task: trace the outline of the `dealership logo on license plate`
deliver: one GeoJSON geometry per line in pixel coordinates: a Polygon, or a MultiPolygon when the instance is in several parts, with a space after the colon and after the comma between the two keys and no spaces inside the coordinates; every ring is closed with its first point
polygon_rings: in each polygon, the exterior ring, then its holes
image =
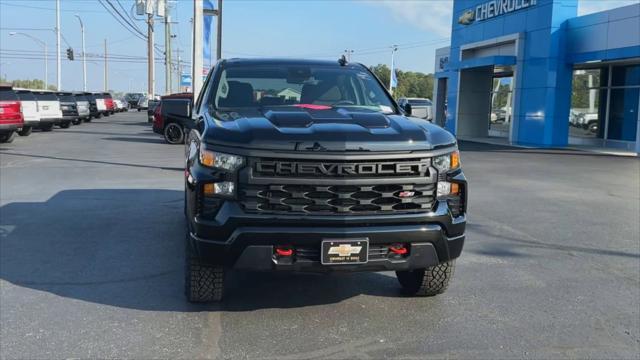
{"type": "Polygon", "coordinates": [[[326,240],[322,241],[322,251],[321,262],[326,265],[349,264],[360,264],[368,262],[368,239],[364,239],[334,240],[326,240]]]}
{"type": "Polygon", "coordinates": [[[337,255],[343,257],[349,256],[352,255],[359,254],[362,248],[362,246],[353,246],[349,244],[341,244],[341,245],[330,247],[328,254],[333,255],[337,255]]]}

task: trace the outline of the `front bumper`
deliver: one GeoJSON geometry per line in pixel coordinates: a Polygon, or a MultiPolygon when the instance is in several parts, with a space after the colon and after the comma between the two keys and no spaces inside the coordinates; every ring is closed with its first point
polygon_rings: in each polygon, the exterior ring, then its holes
{"type": "Polygon", "coordinates": [[[440,201],[433,212],[423,213],[365,216],[295,216],[247,214],[234,202],[225,202],[214,220],[206,220],[196,216],[189,224],[189,235],[192,246],[202,260],[236,269],[249,270],[283,270],[316,272],[408,270],[429,267],[459,257],[464,246],[466,219],[464,215],[455,218],[451,216],[445,201],[440,201]],[[357,239],[368,238],[370,253],[374,247],[382,248],[395,243],[405,243],[409,249],[408,255],[399,258],[391,256],[371,259],[366,264],[348,265],[322,265],[319,259],[299,258],[295,254],[292,258],[280,260],[274,253],[274,247],[280,245],[291,246],[295,249],[317,249],[318,257],[322,241],[328,239],[357,239]]]}

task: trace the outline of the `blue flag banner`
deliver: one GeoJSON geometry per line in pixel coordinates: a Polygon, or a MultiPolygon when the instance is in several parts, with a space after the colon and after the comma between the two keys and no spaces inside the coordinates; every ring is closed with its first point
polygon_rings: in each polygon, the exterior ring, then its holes
{"type": "MultiPolygon", "coordinates": [[[[212,65],[212,58],[211,37],[212,25],[213,17],[205,15],[203,23],[203,57],[204,59],[203,64],[208,64],[209,69],[212,65]]],[[[203,10],[215,10],[214,6],[211,0],[203,0],[203,10]]]]}
{"type": "Polygon", "coordinates": [[[391,67],[390,82],[390,88],[392,88],[392,89],[397,87],[397,76],[395,66],[395,62],[393,56],[392,59],[391,67]]]}

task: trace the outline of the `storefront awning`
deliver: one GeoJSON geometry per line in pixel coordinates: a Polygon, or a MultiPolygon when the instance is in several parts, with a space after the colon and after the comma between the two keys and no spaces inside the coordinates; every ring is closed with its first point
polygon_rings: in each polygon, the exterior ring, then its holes
{"type": "Polygon", "coordinates": [[[500,66],[504,66],[515,65],[517,60],[516,56],[490,56],[488,57],[484,57],[476,58],[460,61],[458,65],[458,69],[467,69],[480,67],[493,66],[499,65],[500,66]]]}

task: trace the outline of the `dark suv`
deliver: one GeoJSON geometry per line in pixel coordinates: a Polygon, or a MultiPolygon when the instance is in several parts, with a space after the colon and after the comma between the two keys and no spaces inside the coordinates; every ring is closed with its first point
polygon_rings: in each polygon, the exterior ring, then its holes
{"type": "Polygon", "coordinates": [[[63,116],[63,118],[59,126],[62,128],[68,128],[72,123],[76,125],[80,123],[79,115],[75,96],[70,92],[57,92],[56,94],[60,102],[60,105],[63,116]]]}
{"type": "Polygon", "coordinates": [[[428,296],[444,293],[452,276],[455,259],[460,256],[465,238],[467,182],[461,169],[456,140],[450,133],[421,119],[406,116],[372,72],[364,65],[329,61],[232,59],[219,61],[209,74],[192,110],[183,112],[193,119],[186,143],[185,210],[188,226],[186,232],[186,295],[191,302],[216,301],[222,298],[225,276],[230,269],[327,272],[354,271],[395,271],[402,288],[411,295],[428,296]]]}

